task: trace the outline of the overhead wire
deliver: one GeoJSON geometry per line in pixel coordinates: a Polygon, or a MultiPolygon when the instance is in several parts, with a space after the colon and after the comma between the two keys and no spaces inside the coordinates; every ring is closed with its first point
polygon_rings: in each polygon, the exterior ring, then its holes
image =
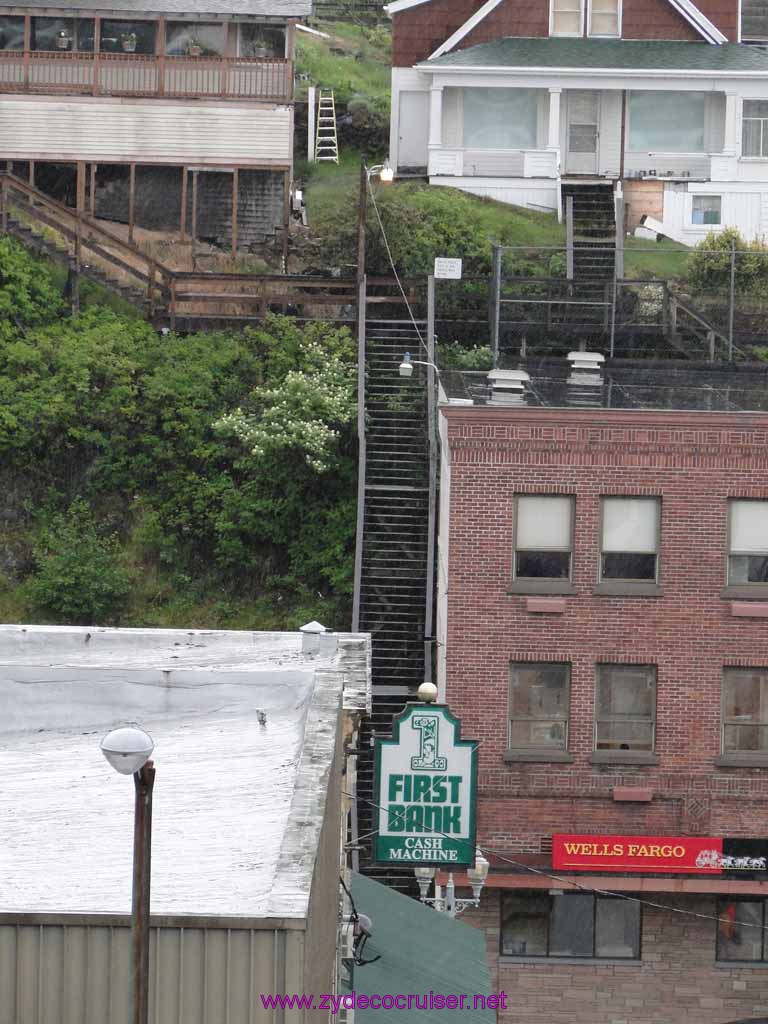
{"type": "MultiPolygon", "coordinates": [[[[466,840],[459,840],[437,829],[423,826],[423,831],[469,846],[475,856],[479,853],[490,854],[502,862],[528,873],[540,876],[568,887],[572,887],[588,893],[624,900],[638,905],[722,924],[734,925],[731,919],[681,908],[631,895],[625,892],[609,890],[581,883],[574,878],[561,876],[549,871],[519,862],[498,851],[486,847],[482,849],[466,840]]],[[[380,811],[385,811],[391,817],[391,809],[378,804],[372,800],[344,792],[344,796],[370,805],[380,811]]],[[[768,931],[768,926],[744,921],[737,921],[738,926],[768,931]]],[[[404,812],[396,812],[398,820],[404,820],[405,816],[404,812]]],[[[451,870],[447,863],[444,870],[451,870]]]]}

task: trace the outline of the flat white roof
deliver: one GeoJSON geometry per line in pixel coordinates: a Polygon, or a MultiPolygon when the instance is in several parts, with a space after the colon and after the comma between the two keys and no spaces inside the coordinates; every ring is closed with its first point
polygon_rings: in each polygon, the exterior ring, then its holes
{"type": "Polygon", "coordinates": [[[364,635],[334,634],[323,637],[317,654],[303,654],[299,633],[275,633],[0,626],[0,913],[124,914],[130,911],[134,785],[131,778],[117,775],[102,756],[98,743],[110,728],[133,720],[149,731],[155,743],[152,893],[152,914],[258,918],[302,918],[306,914],[344,679],[350,680],[354,707],[364,706],[369,677],[369,641],[364,635]],[[266,724],[259,724],[257,711],[266,712],[266,724]]]}

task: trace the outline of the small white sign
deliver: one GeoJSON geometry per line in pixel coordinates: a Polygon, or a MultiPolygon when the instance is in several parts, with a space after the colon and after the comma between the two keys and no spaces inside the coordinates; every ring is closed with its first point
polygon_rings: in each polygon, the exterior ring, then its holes
{"type": "Polygon", "coordinates": [[[434,263],[434,277],[437,279],[451,279],[460,280],[462,276],[462,258],[454,258],[436,257],[434,263]]]}

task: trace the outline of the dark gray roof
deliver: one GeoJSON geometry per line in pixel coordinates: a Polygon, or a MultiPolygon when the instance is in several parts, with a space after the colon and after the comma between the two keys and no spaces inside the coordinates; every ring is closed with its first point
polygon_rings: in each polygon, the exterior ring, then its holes
{"type": "Polygon", "coordinates": [[[424,63],[430,67],[571,68],[662,71],[671,70],[698,72],[760,72],[768,74],[768,48],[734,43],[718,45],[701,42],[614,40],[555,38],[525,38],[510,37],[448,53],[424,63]]]}
{"type": "Polygon", "coordinates": [[[304,17],[310,14],[312,9],[312,0],[75,0],[69,3],[55,0],[27,0],[23,4],[17,0],[0,0],[0,9],[61,11],[73,16],[98,12],[128,14],[211,16],[219,17],[226,16],[304,17]]]}
{"type": "MultiPolygon", "coordinates": [[[[622,365],[619,361],[609,362],[601,374],[574,374],[565,359],[529,360],[525,362],[514,361],[503,363],[506,368],[524,369],[531,377],[526,395],[514,406],[505,405],[497,407],[603,408],[647,410],[679,410],[710,412],[768,412],[768,364],[732,367],[693,366],[669,363],[622,365]]],[[[441,370],[441,384],[450,399],[472,400],[475,405],[487,406],[491,397],[486,373],[441,370]]]]}

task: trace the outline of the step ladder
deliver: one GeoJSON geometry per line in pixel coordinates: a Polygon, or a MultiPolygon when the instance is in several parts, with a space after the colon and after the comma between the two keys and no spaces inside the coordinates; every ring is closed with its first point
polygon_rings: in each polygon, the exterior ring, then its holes
{"type": "Polygon", "coordinates": [[[316,161],[328,161],[338,164],[338,147],[334,95],[332,90],[318,90],[318,110],[316,134],[315,157],[316,161]]]}

